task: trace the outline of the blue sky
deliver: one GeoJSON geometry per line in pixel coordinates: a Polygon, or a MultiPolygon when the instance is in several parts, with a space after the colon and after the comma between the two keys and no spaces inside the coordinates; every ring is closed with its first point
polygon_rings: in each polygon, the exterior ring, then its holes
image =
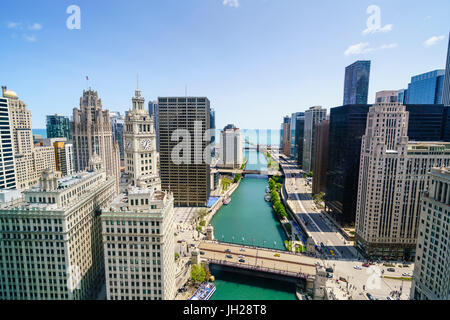
{"type": "Polygon", "coordinates": [[[140,86],[147,101],[163,96],[184,95],[187,84],[189,95],[207,96],[216,110],[217,126],[222,127],[228,123],[233,123],[242,128],[278,128],[284,115],[305,110],[314,104],[329,108],[342,105],[344,68],[356,60],[372,59],[369,102],[374,102],[375,91],[406,88],[412,75],[445,67],[450,21],[450,0],[420,1],[405,0],[387,1],[342,0],[338,1],[274,0],[100,0],[90,1],[70,0],[17,0],[3,1],[0,12],[0,83],[17,92],[31,111],[34,128],[45,128],[45,115],[55,113],[71,115],[73,107],[78,107],[82,90],[86,88],[86,76],[90,77],[90,86],[99,92],[104,108],[123,112],[129,108],[136,84],[136,74],[139,73],[140,86]],[[81,8],[81,30],[69,30],[66,26],[66,8],[73,3],[81,8]],[[380,7],[381,25],[377,32],[363,33],[370,15],[366,11],[370,4],[380,7]]]}

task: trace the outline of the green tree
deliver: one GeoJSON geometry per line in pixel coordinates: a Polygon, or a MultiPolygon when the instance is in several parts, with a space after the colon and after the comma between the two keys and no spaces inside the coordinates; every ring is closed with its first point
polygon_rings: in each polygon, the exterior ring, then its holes
{"type": "Polygon", "coordinates": [[[176,262],[179,258],[179,254],[177,253],[175,253],[175,260],[176,262]]]}
{"type": "Polygon", "coordinates": [[[241,178],[241,174],[237,174],[234,178],[233,183],[235,183],[239,182],[239,181],[241,178]]]}
{"type": "Polygon", "coordinates": [[[198,264],[196,265],[192,265],[191,270],[191,278],[194,283],[198,284],[204,282],[206,277],[206,272],[202,265],[198,264]]]}

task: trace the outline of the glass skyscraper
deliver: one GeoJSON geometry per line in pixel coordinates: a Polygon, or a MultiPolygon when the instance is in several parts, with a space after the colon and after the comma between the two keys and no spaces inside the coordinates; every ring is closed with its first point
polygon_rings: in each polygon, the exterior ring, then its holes
{"type": "Polygon", "coordinates": [[[305,116],[304,112],[298,112],[292,114],[291,119],[290,129],[291,131],[290,156],[295,159],[299,162],[299,153],[301,149],[301,158],[303,153],[303,146],[304,126],[305,116]]]}
{"type": "Polygon", "coordinates": [[[62,116],[58,114],[54,114],[56,115],[47,115],[46,127],[47,133],[47,138],[61,138],[63,137],[68,139],[69,140],[71,139],[70,128],[70,121],[68,117],[62,116]]]}
{"type": "Polygon", "coordinates": [[[446,68],[444,84],[443,93],[443,104],[446,106],[450,106],[450,32],[449,34],[449,42],[447,56],[446,68]]]}
{"type": "Polygon", "coordinates": [[[442,99],[444,83],[444,78],[445,70],[435,70],[429,72],[414,76],[411,78],[411,82],[408,86],[407,104],[442,104],[442,99]]]}
{"type": "Polygon", "coordinates": [[[345,73],[344,94],[344,105],[355,104],[367,104],[368,100],[369,81],[370,73],[371,61],[356,61],[356,62],[346,67],[345,73]]]}

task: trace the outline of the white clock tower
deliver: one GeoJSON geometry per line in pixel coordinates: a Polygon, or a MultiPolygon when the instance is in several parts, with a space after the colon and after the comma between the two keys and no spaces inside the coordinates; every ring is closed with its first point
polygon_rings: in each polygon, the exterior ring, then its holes
{"type": "Polygon", "coordinates": [[[146,185],[150,189],[161,190],[161,185],[157,166],[158,160],[156,145],[156,134],[153,119],[145,109],[144,104],[145,100],[141,95],[141,90],[135,89],[135,97],[132,98],[132,110],[129,111],[125,121],[124,136],[125,160],[126,172],[130,180],[134,186],[146,185]]]}

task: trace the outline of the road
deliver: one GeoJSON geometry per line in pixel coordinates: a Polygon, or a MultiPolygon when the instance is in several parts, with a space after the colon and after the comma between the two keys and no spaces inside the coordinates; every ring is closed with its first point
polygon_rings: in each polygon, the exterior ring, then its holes
{"type": "Polygon", "coordinates": [[[307,181],[303,178],[303,173],[294,162],[282,160],[276,152],[271,152],[272,157],[278,161],[284,170],[285,176],[285,184],[288,197],[288,201],[294,211],[294,213],[299,219],[304,221],[308,232],[319,247],[323,242],[322,257],[333,259],[337,258],[344,259],[357,259],[357,253],[352,244],[345,240],[345,239],[331,222],[320,211],[316,209],[312,196],[310,188],[306,185],[307,181]]]}

